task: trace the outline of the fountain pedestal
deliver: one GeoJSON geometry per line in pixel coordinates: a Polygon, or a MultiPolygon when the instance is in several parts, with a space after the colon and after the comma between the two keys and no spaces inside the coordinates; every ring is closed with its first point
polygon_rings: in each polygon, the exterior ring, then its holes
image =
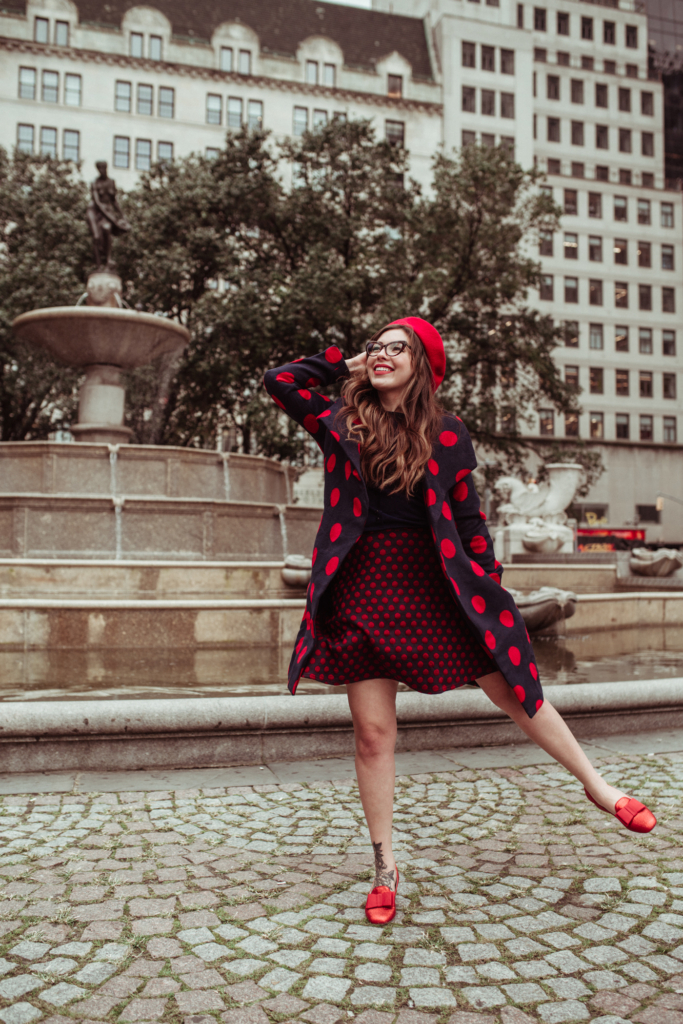
{"type": "Polygon", "coordinates": [[[86,378],[79,391],[79,422],[70,428],[77,441],[118,444],[128,442],[133,432],[130,428],[123,425],[125,409],[125,389],[120,381],[120,369],[116,366],[108,364],[94,364],[86,367],[86,378]]]}

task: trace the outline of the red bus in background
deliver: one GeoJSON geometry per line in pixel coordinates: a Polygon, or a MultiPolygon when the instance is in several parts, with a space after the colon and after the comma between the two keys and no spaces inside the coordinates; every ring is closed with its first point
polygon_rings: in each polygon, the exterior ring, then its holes
{"type": "Polygon", "coordinates": [[[645,529],[616,529],[595,527],[577,528],[577,551],[582,552],[606,552],[625,549],[632,546],[634,542],[645,543],[646,533],[645,529]]]}

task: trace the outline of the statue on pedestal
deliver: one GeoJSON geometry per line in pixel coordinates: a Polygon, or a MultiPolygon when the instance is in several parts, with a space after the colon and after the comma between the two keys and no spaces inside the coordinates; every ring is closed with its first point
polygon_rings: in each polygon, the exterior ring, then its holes
{"type": "Polygon", "coordinates": [[[91,200],[87,208],[86,217],[93,239],[95,261],[97,270],[111,271],[115,268],[111,258],[112,236],[118,236],[130,230],[130,224],[122,213],[116,198],[116,185],[114,180],[107,176],[107,161],[100,161],[95,164],[100,176],[91,184],[91,200]]]}

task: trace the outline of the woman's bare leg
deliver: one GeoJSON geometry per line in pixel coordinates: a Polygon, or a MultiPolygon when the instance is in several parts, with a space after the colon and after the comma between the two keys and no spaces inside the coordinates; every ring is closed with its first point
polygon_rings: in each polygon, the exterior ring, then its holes
{"type": "Polygon", "coordinates": [[[375,886],[383,884],[395,889],[395,862],[392,849],[392,822],[395,779],[396,705],[397,682],[389,679],[370,679],[347,685],[348,698],[353,721],[356,747],[355,762],[360,795],[373,847],[375,860],[375,886]]]}
{"type": "Polygon", "coordinates": [[[616,801],[626,794],[605,782],[595,769],[560,715],[547,699],[533,718],[529,718],[522,706],[500,672],[496,672],[476,680],[479,686],[495,705],[505,712],[530,738],[575,776],[586,788],[598,803],[613,811],[616,801]]]}

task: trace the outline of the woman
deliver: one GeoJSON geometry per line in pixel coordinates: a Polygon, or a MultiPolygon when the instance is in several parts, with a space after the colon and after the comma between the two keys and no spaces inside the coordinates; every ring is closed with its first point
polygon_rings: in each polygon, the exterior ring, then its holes
{"type": "Polygon", "coordinates": [[[502,566],[497,562],[471,475],[477,464],[468,432],[459,417],[444,413],[434,396],[445,374],[445,352],[440,334],[425,320],[410,316],[385,326],[368,342],[365,352],[346,361],[337,347],[268,372],[264,383],[274,401],[314,437],[323,452],[325,471],[324,511],[312,556],[313,568],[304,616],[290,665],[289,688],[293,695],[302,676],[346,687],[355,732],[357,781],[375,855],[376,877],[365,910],[370,922],[385,924],[394,917],[398,872],[392,851],[396,694],[399,681],[424,693],[437,693],[475,682],[527,735],[583,783],[587,797],[635,832],[650,832],[657,821],[646,807],[601,779],[560,716],[544,698],[527,630],[510,594],[500,585],[502,566]],[[336,402],[310,389],[348,377],[336,402]]]}

